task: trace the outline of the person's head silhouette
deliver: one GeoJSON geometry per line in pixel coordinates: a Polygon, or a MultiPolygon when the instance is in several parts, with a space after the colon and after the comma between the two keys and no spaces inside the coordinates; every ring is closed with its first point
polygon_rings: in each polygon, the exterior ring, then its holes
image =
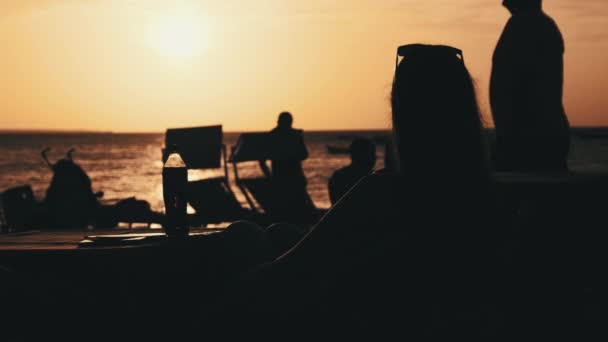
{"type": "Polygon", "coordinates": [[[398,163],[401,172],[427,178],[437,176],[450,178],[467,176],[476,177],[487,174],[486,152],[482,131],[483,126],[481,121],[473,83],[465,64],[461,51],[447,46],[409,45],[400,48],[398,52],[403,58],[396,70],[392,91],[392,115],[398,163]]]}
{"type": "Polygon", "coordinates": [[[277,126],[282,129],[288,129],[292,128],[293,121],[293,117],[291,113],[287,112],[281,112],[278,118],[277,125],[277,126]]]}
{"type": "Polygon", "coordinates": [[[503,6],[507,8],[510,12],[514,14],[522,12],[540,10],[542,7],[542,0],[503,0],[503,6]]]}
{"type": "Polygon", "coordinates": [[[376,147],[374,143],[368,139],[364,138],[357,138],[352,142],[350,146],[349,151],[353,166],[357,167],[371,171],[375,165],[377,157],[376,154],[376,147]]]}

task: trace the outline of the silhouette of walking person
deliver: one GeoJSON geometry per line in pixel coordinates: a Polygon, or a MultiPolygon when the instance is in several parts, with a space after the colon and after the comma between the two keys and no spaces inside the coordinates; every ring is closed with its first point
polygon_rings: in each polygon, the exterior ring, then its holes
{"type": "Polygon", "coordinates": [[[376,147],[374,143],[368,139],[364,138],[356,138],[351,144],[349,150],[351,160],[351,164],[341,169],[334,172],[329,181],[328,187],[331,203],[334,204],[356,184],[362,178],[372,173],[374,167],[376,162],[376,147]]]}
{"type": "Polygon", "coordinates": [[[504,0],[503,4],[512,14],[499,40],[494,53],[490,89],[490,99],[496,130],[496,139],[493,158],[495,168],[499,171],[528,172],[566,172],[570,141],[569,124],[562,102],[563,90],[563,67],[564,41],[556,23],[542,11],[542,0],[504,0]]]}

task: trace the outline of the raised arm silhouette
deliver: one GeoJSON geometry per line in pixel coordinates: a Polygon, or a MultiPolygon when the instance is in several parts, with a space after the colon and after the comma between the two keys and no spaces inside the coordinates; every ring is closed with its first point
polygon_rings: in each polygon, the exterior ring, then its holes
{"type": "Polygon", "coordinates": [[[498,171],[533,172],[566,172],[570,140],[569,125],[562,101],[563,89],[563,69],[564,41],[556,23],[542,11],[542,0],[505,0],[503,4],[512,14],[497,44],[493,59],[490,92],[491,107],[496,128],[496,142],[493,156],[495,167],[498,171]]]}

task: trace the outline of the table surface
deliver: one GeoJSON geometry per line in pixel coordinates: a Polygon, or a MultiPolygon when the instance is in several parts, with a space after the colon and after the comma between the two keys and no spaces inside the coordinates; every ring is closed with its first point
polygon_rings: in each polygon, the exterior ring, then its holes
{"type": "MultiPolygon", "coordinates": [[[[83,240],[93,240],[86,237],[97,237],[98,239],[131,239],[137,242],[138,240],[148,244],[153,244],[164,236],[163,229],[114,229],[110,230],[85,230],[63,231],[39,231],[41,230],[19,232],[6,234],[0,234],[0,251],[51,250],[66,250],[81,249],[83,240]]],[[[197,228],[191,229],[190,234],[195,236],[212,234],[222,230],[222,228],[197,228]]],[[[107,245],[94,248],[108,248],[107,245]]],[[[120,247],[119,244],[111,247],[114,248],[120,247]]]]}

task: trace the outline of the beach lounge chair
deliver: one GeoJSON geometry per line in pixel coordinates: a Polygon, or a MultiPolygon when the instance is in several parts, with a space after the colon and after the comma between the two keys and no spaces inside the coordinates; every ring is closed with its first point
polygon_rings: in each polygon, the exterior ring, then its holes
{"type": "Polygon", "coordinates": [[[264,177],[242,178],[239,173],[239,164],[250,162],[265,163],[269,158],[272,146],[269,133],[265,132],[256,133],[245,133],[240,136],[236,145],[232,147],[229,161],[233,166],[236,183],[252,209],[264,214],[273,222],[283,221],[301,224],[311,224],[316,222],[320,215],[308,193],[304,190],[296,193],[288,193],[289,189],[285,189],[285,184],[277,184],[263,167],[261,167],[264,177]]]}
{"type": "MultiPolygon", "coordinates": [[[[226,159],[226,148],[223,142],[222,125],[212,126],[171,129],[167,129],[165,137],[165,146],[177,145],[184,162],[190,170],[222,170],[218,176],[188,182],[188,202],[196,212],[193,224],[198,225],[215,224],[245,219],[252,219],[253,212],[242,207],[231,188],[229,184],[229,177],[226,159]]],[[[163,149],[163,162],[168,157],[166,151],[163,149]]]]}

